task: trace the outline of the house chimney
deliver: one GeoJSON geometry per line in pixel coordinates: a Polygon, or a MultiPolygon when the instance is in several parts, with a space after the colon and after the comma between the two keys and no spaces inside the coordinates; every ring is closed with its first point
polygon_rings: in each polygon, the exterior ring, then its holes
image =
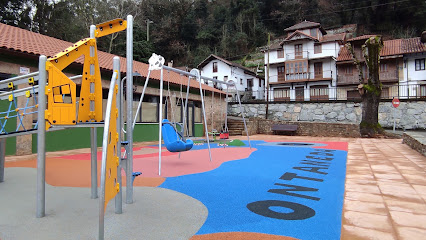
{"type": "Polygon", "coordinates": [[[173,67],[173,61],[172,59],[169,63],[168,61],[168,67],[173,67]]]}
{"type": "Polygon", "coordinates": [[[423,31],[421,35],[421,41],[422,43],[426,43],[426,31],[423,31]]]}

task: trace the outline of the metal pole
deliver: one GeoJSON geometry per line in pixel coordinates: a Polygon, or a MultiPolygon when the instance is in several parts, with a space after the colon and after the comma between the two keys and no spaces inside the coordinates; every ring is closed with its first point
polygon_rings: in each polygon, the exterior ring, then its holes
{"type": "Polygon", "coordinates": [[[247,128],[246,122],[245,120],[244,113],[240,99],[239,92],[236,86],[235,87],[237,94],[237,98],[239,103],[240,109],[242,115],[244,126],[247,136],[250,149],[251,149],[251,145],[249,135],[247,128]]]}
{"type": "Polygon", "coordinates": [[[268,119],[269,100],[269,71],[270,67],[269,62],[269,56],[270,50],[269,48],[270,44],[270,34],[268,34],[268,42],[267,51],[268,49],[267,56],[267,60],[266,83],[266,106],[265,115],[265,119],[268,119]]]}
{"type": "Polygon", "coordinates": [[[4,175],[5,157],[5,151],[6,139],[2,138],[4,139],[0,139],[0,182],[3,182],[4,180],[4,175]]]}
{"type": "Polygon", "coordinates": [[[211,125],[211,130],[213,133],[214,125],[214,92],[212,92],[212,96],[211,111],[211,118],[212,116],[211,125]]]}
{"type": "Polygon", "coordinates": [[[134,129],[136,123],[137,117],[139,113],[143,99],[148,83],[150,75],[151,70],[149,70],[147,75],[145,83],[143,89],[138,106],[137,110],[136,111],[134,120],[132,125],[132,129],[134,129]]]}
{"type": "Polygon", "coordinates": [[[186,87],[187,87],[186,97],[184,109],[183,116],[183,125],[185,130],[185,126],[187,130],[187,136],[189,136],[189,127],[187,126],[188,124],[186,121],[186,117],[188,101],[190,85],[190,77],[188,77],[188,83],[186,87]]]}
{"type": "Polygon", "coordinates": [[[209,157],[211,163],[212,160],[211,151],[210,146],[208,132],[207,122],[206,117],[205,107],[203,94],[201,82],[201,75],[199,71],[197,69],[199,83],[200,95],[201,95],[202,107],[204,121],[205,131],[208,147],[209,153],[209,157]]]}
{"type": "Polygon", "coordinates": [[[225,132],[228,132],[227,120],[228,118],[228,98],[229,94],[228,96],[229,90],[228,86],[227,84],[226,95],[226,108],[225,123],[225,132]]]}
{"type": "Polygon", "coordinates": [[[97,187],[97,129],[93,127],[90,129],[91,137],[91,199],[95,199],[98,198],[97,187]]]}
{"type": "Polygon", "coordinates": [[[121,90],[121,84],[119,80],[121,79],[120,72],[120,58],[118,57],[114,57],[113,60],[113,72],[117,72],[117,81],[118,91],[116,97],[116,106],[118,109],[119,115],[116,124],[116,128],[118,131],[118,141],[116,151],[116,156],[118,156],[119,166],[117,166],[117,181],[119,184],[119,191],[116,196],[115,199],[115,213],[117,214],[121,214],[122,212],[122,179],[121,170],[122,166],[121,155],[121,121],[122,121],[121,110],[120,105],[121,107],[121,96],[120,98],[121,90]]]}
{"type": "Polygon", "coordinates": [[[159,167],[158,171],[160,176],[161,174],[161,164],[162,152],[161,148],[162,140],[162,123],[163,111],[162,107],[163,99],[163,68],[161,68],[160,73],[160,95],[159,114],[159,153],[159,167]]]}
{"type": "Polygon", "coordinates": [[[38,112],[37,116],[38,120],[37,139],[37,188],[36,217],[40,218],[45,216],[45,136],[46,130],[45,132],[46,125],[45,121],[46,99],[45,89],[47,76],[46,67],[46,56],[42,55],[39,58],[39,83],[38,106],[38,112]]]}
{"type": "MultiPolygon", "coordinates": [[[[97,132],[96,128],[91,128],[91,132],[90,130],[91,136],[91,198],[94,199],[98,198],[97,187],[97,132]]],[[[96,25],[91,25],[90,28],[90,38],[95,38],[96,25]]],[[[90,47],[90,56],[94,57],[94,47],[90,47]]],[[[91,74],[94,74],[94,72],[91,72],[91,74]]],[[[90,72],[91,71],[92,71],[92,66],[91,68],[90,72]]]]}
{"type": "Polygon", "coordinates": [[[126,190],[126,203],[129,204],[133,203],[133,187],[132,183],[133,163],[133,134],[132,123],[133,111],[132,107],[133,103],[133,18],[130,14],[127,17],[127,34],[126,53],[127,63],[126,76],[126,80],[127,112],[127,126],[126,124],[127,132],[128,150],[127,154],[126,190]]]}
{"type": "Polygon", "coordinates": [[[394,119],[393,124],[393,133],[395,133],[396,124],[395,113],[396,109],[394,106],[393,109],[394,107],[393,112],[393,121],[394,119]]]}
{"type": "MultiPolygon", "coordinates": [[[[106,171],[107,152],[108,142],[108,136],[110,121],[111,114],[112,96],[114,92],[114,87],[116,80],[117,76],[117,72],[114,72],[112,76],[109,93],[108,94],[108,99],[106,111],[105,116],[105,122],[103,135],[102,150],[102,157],[101,172],[100,176],[101,180],[100,189],[100,195],[99,202],[100,200],[99,209],[99,240],[104,240],[104,222],[105,200],[105,193],[106,171]]],[[[116,58],[118,57],[113,57],[116,58]]]]}

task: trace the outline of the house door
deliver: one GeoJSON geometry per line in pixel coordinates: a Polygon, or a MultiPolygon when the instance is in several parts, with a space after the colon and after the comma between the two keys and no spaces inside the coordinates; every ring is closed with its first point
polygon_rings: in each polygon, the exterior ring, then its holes
{"type": "Polygon", "coordinates": [[[253,79],[247,79],[247,89],[248,91],[252,91],[253,85],[253,79]]]}
{"type": "Polygon", "coordinates": [[[296,102],[297,101],[304,101],[304,88],[303,86],[301,87],[295,87],[296,102]]]}
{"type": "Polygon", "coordinates": [[[315,79],[319,78],[323,78],[323,69],[322,62],[317,62],[319,63],[314,63],[314,77],[315,79]]]}

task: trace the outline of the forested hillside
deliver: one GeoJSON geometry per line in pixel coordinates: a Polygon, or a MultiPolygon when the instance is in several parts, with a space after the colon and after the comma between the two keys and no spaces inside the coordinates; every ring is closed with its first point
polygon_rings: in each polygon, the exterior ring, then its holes
{"type": "MultiPolygon", "coordinates": [[[[136,60],[146,61],[153,51],[163,55],[168,61],[173,60],[175,65],[185,65],[194,67],[210,54],[214,53],[228,59],[242,58],[248,53],[253,51],[258,47],[266,44],[268,32],[273,38],[283,35],[283,29],[304,20],[320,22],[325,29],[337,27],[347,24],[357,24],[362,34],[373,33],[381,34],[389,38],[397,38],[419,36],[422,31],[426,29],[426,1],[422,0],[280,0],[148,0],[23,0],[5,1],[1,0],[0,5],[0,22],[16,26],[72,42],[88,36],[89,25],[115,18],[125,18],[129,13],[135,17],[134,49],[136,60]],[[149,20],[149,41],[147,41],[147,28],[149,20]]],[[[100,39],[99,49],[121,55],[125,54],[125,33],[100,39]]]]}

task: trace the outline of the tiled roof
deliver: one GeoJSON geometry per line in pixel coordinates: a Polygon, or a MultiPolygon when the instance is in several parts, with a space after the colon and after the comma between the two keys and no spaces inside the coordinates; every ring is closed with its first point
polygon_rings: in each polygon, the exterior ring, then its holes
{"type": "Polygon", "coordinates": [[[319,27],[321,26],[320,23],[313,22],[307,21],[306,20],[304,21],[299,23],[285,29],[283,30],[286,31],[293,31],[301,29],[311,28],[315,27],[319,27]]]}
{"type": "Polygon", "coordinates": [[[345,39],[346,33],[342,33],[338,34],[333,34],[325,35],[321,38],[320,42],[327,42],[340,41],[344,41],[345,39]]]}
{"type": "Polygon", "coordinates": [[[291,37],[292,39],[295,35],[299,34],[304,36],[315,41],[318,41],[318,39],[302,32],[298,30],[297,30],[294,32],[285,39],[281,44],[281,46],[284,42],[289,41],[291,41],[291,37]]]}
{"type": "MultiPolygon", "coordinates": [[[[0,49],[6,49],[38,56],[39,55],[53,56],[57,53],[71,46],[73,43],[51,37],[19,28],[0,23],[0,49]]],[[[98,51],[99,65],[101,69],[112,71],[112,62],[114,55],[106,52],[98,51]]],[[[176,73],[172,72],[167,74],[164,80],[176,84],[180,84],[187,85],[187,79],[182,77],[176,73]]],[[[143,76],[146,77],[148,70],[148,65],[144,63],[136,61],[133,61],[133,65],[134,71],[139,73],[143,76]]],[[[121,72],[126,72],[126,58],[120,57],[120,68],[121,72]]],[[[152,71],[150,78],[160,80],[160,71],[152,71]]],[[[203,84],[202,88],[209,91],[224,92],[203,84]]],[[[199,88],[198,82],[194,80],[191,80],[190,87],[195,88],[199,88]]],[[[75,61],[76,63],[83,64],[83,58],[81,57],[75,61]]]]}
{"type": "Polygon", "coordinates": [[[278,42],[271,44],[270,49],[271,50],[279,49],[282,48],[281,43],[282,42],[278,42]]]}
{"type": "MultiPolygon", "coordinates": [[[[421,43],[419,36],[418,38],[402,39],[398,39],[383,41],[384,45],[380,53],[381,57],[405,54],[409,53],[426,52],[426,47],[424,43],[421,43]]],[[[352,60],[352,56],[349,51],[346,47],[342,47],[340,51],[338,56],[337,61],[345,61],[352,60]]],[[[369,36],[374,36],[373,34],[369,36]]]]}
{"type": "Polygon", "coordinates": [[[346,41],[348,41],[348,42],[361,40],[365,40],[371,38],[369,37],[374,37],[378,35],[363,35],[361,36],[357,36],[359,37],[352,38],[346,41]]]}
{"type": "Polygon", "coordinates": [[[338,62],[341,61],[345,61],[352,60],[352,55],[349,50],[346,46],[345,46],[341,48],[339,52],[337,60],[338,62]]]}
{"type": "Polygon", "coordinates": [[[384,45],[382,49],[381,48],[380,56],[386,56],[397,55],[402,54],[401,47],[402,39],[395,39],[393,40],[382,41],[384,45]]]}
{"type": "Polygon", "coordinates": [[[422,52],[426,52],[426,44],[421,42],[421,38],[419,37],[416,38],[402,39],[402,52],[405,53],[413,53],[422,52]]]}

